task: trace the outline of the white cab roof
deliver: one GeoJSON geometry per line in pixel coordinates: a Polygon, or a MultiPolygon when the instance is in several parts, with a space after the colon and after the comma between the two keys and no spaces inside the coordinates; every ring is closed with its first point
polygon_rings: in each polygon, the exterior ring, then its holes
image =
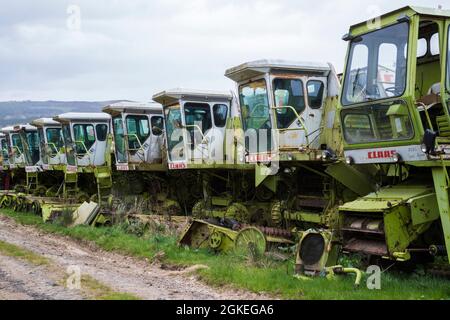
{"type": "Polygon", "coordinates": [[[5,134],[9,133],[14,131],[14,127],[12,126],[8,126],[3,128],[2,127],[1,132],[3,132],[5,134]]]}
{"type": "Polygon", "coordinates": [[[302,62],[272,59],[263,59],[244,63],[226,70],[225,76],[236,82],[245,80],[268,73],[275,70],[296,72],[313,73],[318,73],[327,76],[331,69],[330,65],[328,63],[312,62],[302,62]]]}
{"type": "Polygon", "coordinates": [[[162,107],[160,104],[151,102],[147,103],[133,102],[120,102],[105,106],[102,111],[112,115],[116,115],[122,113],[147,113],[162,114],[162,107]]]}
{"type": "Polygon", "coordinates": [[[36,127],[29,124],[18,124],[20,125],[16,125],[12,128],[14,128],[14,131],[24,130],[29,131],[37,131],[37,129],[36,127]]]}
{"type": "Polygon", "coordinates": [[[56,127],[60,127],[61,125],[60,123],[56,121],[51,118],[40,118],[32,121],[31,120],[31,124],[37,127],[52,126],[56,127]]]}
{"type": "Polygon", "coordinates": [[[86,122],[90,121],[94,122],[98,121],[103,122],[103,121],[107,122],[112,118],[109,114],[101,112],[102,113],[80,113],[70,112],[68,113],[61,114],[59,115],[54,117],[53,120],[54,120],[61,123],[65,123],[75,121],[82,121],[86,122]]]}
{"type": "Polygon", "coordinates": [[[158,93],[153,96],[153,100],[163,105],[169,105],[175,103],[180,100],[188,100],[211,101],[215,101],[232,100],[232,93],[227,91],[200,90],[194,89],[178,88],[167,90],[158,93]]]}

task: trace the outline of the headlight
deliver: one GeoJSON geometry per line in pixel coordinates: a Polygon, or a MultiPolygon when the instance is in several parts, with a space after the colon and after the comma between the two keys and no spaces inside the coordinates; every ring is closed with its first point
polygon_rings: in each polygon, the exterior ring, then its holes
{"type": "Polygon", "coordinates": [[[329,159],[330,157],[331,156],[329,151],[325,150],[322,152],[322,160],[325,161],[329,159]]]}
{"type": "Polygon", "coordinates": [[[396,152],[397,153],[394,153],[392,157],[394,161],[394,162],[398,163],[402,161],[402,159],[401,155],[396,152]]]}
{"type": "Polygon", "coordinates": [[[422,144],[421,147],[421,151],[424,153],[428,153],[427,146],[424,144],[422,144]]]}
{"type": "Polygon", "coordinates": [[[348,156],[345,160],[347,165],[350,165],[354,163],[354,159],[352,157],[348,156]]]}

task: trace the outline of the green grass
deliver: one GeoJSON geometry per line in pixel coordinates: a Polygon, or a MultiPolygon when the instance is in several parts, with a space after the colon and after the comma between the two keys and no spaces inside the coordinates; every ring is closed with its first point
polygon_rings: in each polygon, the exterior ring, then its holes
{"type": "Polygon", "coordinates": [[[0,253],[7,256],[20,259],[27,262],[37,266],[45,265],[49,264],[49,260],[44,257],[34,253],[34,252],[25,249],[10,243],[5,242],[0,240],[0,253]]]}
{"type": "MultiPolygon", "coordinates": [[[[281,263],[267,262],[265,267],[256,266],[233,255],[229,254],[217,255],[204,250],[196,250],[178,247],[175,237],[158,234],[150,236],[138,237],[127,233],[118,226],[107,228],[94,228],[81,226],[72,228],[67,228],[54,224],[44,224],[40,218],[31,214],[17,213],[3,209],[2,213],[11,217],[21,224],[38,226],[42,230],[67,236],[80,240],[90,241],[106,251],[114,251],[140,258],[157,259],[166,264],[177,266],[189,266],[201,264],[209,267],[196,271],[200,278],[210,285],[219,287],[228,286],[288,299],[450,299],[450,281],[440,278],[435,278],[428,275],[393,273],[382,273],[381,290],[368,290],[365,285],[367,278],[363,278],[360,289],[354,289],[353,285],[354,279],[352,275],[342,276],[336,276],[332,281],[325,278],[317,278],[306,280],[300,280],[293,277],[293,261],[281,263]]],[[[110,298],[128,298],[121,294],[111,293],[110,298]]]]}
{"type": "Polygon", "coordinates": [[[133,295],[128,293],[116,292],[109,287],[100,282],[93,278],[88,275],[83,275],[81,278],[81,285],[83,289],[88,292],[90,296],[97,300],[140,300],[139,298],[133,295]]]}

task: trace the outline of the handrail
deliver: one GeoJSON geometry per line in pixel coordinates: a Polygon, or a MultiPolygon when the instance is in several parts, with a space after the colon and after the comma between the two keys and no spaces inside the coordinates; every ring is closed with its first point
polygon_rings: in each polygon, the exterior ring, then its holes
{"type": "Polygon", "coordinates": [[[423,109],[425,113],[427,120],[428,124],[430,127],[430,129],[434,131],[433,125],[432,124],[431,119],[429,115],[427,107],[423,102],[418,102],[417,100],[416,105],[422,106],[420,107],[423,107],[423,109]]]}
{"type": "Polygon", "coordinates": [[[51,147],[52,145],[55,151],[55,155],[57,155],[59,153],[58,149],[54,143],[50,142],[49,143],[48,141],[47,146],[50,146],[51,147]]]}
{"type": "Polygon", "coordinates": [[[142,155],[144,158],[143,160],[141,156],[138,157],[143,161],[145,161],[145,151],[143,146],[137,134],[126,134],[123,136],[127,137],[125,146],[129,154],[131,150],[132,151],[136,151],[136,154],[138,154],[140,150],[142,151],[142,155]],[[130,136],[135,137],[139,145],[139,148],[130,148],[129,145],[129,141],[128,137],[130,136]]]}
{"type": "Polygon", "coordinates": [[[207,141],[206,137],[201,129],[201,127],[197,125],[193,124],[194,125],[184,125],[185,128],[190,128],[188,127],[196,128],[198,129],[202,137],[202,142],[203,144],[206,140],[207,141]]]}
{"type": "Polygon", "coordinates": [[[17,150],[20,157],[23,153],[24,152],[20,152],[22,151],[16,146],[12,146],[12,149],[16,149],[16,152],[17,150]]]}
{"type": "Polygon", "coordinates": [[[81,153],[79,154],[76,150],[76,147],[74,151],[77,158],[80,158],[80,154],[81,156],[82,157],[87,154],[88,156],[89,154],[89,163],[91,166],[92,162],[91,164],[91,159],[90,155],[92,155],[92,154],[88,149],[83,141],[75,141],[75,144],[79,143],[80,144],[81,144],[86,151],[86,153],[82,154],[81,153]]]}
{"type": "Polygon", "coordinates": [[[130,136],[135,137],[139,145],[139,148],[129,148],[129,144],[126,145],[128,150],[135,151],[137,151],[141,149],[144,150],[143,146],[139,138],[136,134],[126,134],[124,135],[128,138],[130,136]]]}
{"type": "Polygon", "coordinates": [[[309,145],[309,135],[307,129],[303,120],[299,114],[298,113],[296,109],[291,106],[280,106],[278,107],[273,107],[270,109],[274,110],[289,109],[293,111],[297,119],[300,123],[302,127],[300,128],[294,128],[288,129],[290,128],[282,129],[276,129],[279,131],[289,131],[300,130],[305,131],[305,134],[306,144],[309,145]]]}

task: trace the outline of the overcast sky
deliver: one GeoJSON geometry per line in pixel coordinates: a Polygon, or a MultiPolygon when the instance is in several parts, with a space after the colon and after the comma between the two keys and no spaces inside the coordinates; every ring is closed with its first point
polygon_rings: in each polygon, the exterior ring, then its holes
{"type": "Polygon", "coordinates": [[[409,1],[375,0],[364,3],[360,0],[342,0],[338,1],[298,0],[139,0],[21,0],[3,1],[0,7],[0,100],[95,100],[128,99],[148,102],[154,93],[166,89],[177,87],[226,90],[234,88],[234,84],[223,76],[225,69],[247,61],[264,58],[330,62],[334,64],[338,72],[342,71],[347,43],[341,40],[350,25],[409,4],[436,7],[441,3],[445,9],[450,9],[447,0],[413,0],[409,1]]]}

